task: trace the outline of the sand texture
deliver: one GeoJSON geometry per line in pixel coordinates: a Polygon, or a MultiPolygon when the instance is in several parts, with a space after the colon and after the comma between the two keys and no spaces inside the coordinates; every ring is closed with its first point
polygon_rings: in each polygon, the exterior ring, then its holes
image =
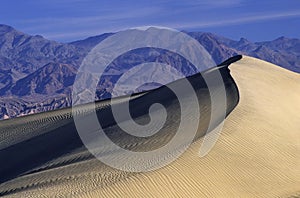
{"type": "MultiPolygon", "coordinates": [[[[221,135],[216,145],[207,156],[199,158],[199,150],[202,142],[201,138],[192,144],[188,150],[179,158],[168,166],[155,171],[143,173],[133,173],[120,171],[106,166],[94,158],[90,154],[80,143],[76,137],[70,139],[69,146],[64,152],[57,152],[49,162],[46,157],[43,163],[30,170],[0,184],[0,194],[6,197],[295,197],[300,196],[300,104],[300,75],[281,68],[275,65],[253,58],[245,56],[240,60],[230,66],[231,74],[239,88],[240,100],[237,106],[227,118],[221,135]]],[[[51,130],[46,124],[34,123],[34,118],[28,117],[39,130],[32,130],[29,137],[24,128],[23,133],[9,134],[10,121],[2,122],[2,126],[6,131],[0,133],[1,143],[1,149],[11,145],[25,141],[29,142],[32,137],[42,136],[44,140],[47,135],[45,131],[41,132],[40,127],[51,130]]],[[[47,143],[60,147],[59,138],[66,139],[75,135],[70,132],[63,134],[53,134],[46,138],[58,140],[47,143]]],[[[67,111],[62,119],[54,120],[58,125],[72,127],[67,124],[70,120],[67,111]]],[[[162,135],[157,141],[161,144],[166,143],[170,137],[162,135]]],[[[40,156],[51,155],[51,151],[41,150],[40,156]]],[[[22,119],[19,119],[18,127],[22,128],[22,119]]],[[[2,159],[11,157],[7,154],[0,158],[2,159]]],[[[53,118],[57,119],[58,115],[53,112],[53,118]]],[[[18,156],[25,159],[33,156],[18,156]]],[[[39,139],[30,142],[34,145],[39,139]]],[[[156,145],[148,144],[146,140],[144,145],[156,145]]],[[[5,166],[5,160],[0,162],[5,166]]],[[[50,114],[45,119],[49,120],[50,114]]],[[[14,159],[9,161],[14,164],[14,159]]],[[[16,163],[21,159],[15,159],[16,163]]],[[[19,164],[21,170],[22,164],[19,164]]],[[[156,141],[152,139],[148,141],[156,141]]],[[[44,159],[36,159],[40,161],[44,159]]]]}

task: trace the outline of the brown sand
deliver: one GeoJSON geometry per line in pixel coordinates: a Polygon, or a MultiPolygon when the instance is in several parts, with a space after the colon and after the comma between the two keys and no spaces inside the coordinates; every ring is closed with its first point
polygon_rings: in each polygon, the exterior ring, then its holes
{"type": "MultiPolygon", "coordinates": [[[[199,197],[285,197],[300,196],[300,127],[299,123],[300,117],[300,75],[286,70],[269,63],[249,57],[245,57],[240,61],[231,65],[231,72],[239,88],[241,100],[239,104],[226,120],[222,133],[216,145],[206,157],[200,158],[198,154],[202,140],[196,142],[177,160],[168,166],[153,172],[134,174],[117,171],[105,166],[100,166],[97,160],[92,159],[18,178],[0,186],[0,190],[6,186],[23,186],[27,183],[26,189],[9,195],[6,197],[52,197],[56,196],[67,197],[199,197]],[[60,177],[52,176],[53,175],[60,175],[60,177]]],[[[78,152],[72,160],[83,157],[87,154],[78,152]]],[[[69,160],[62,157],[61,162],[69,160]]]]}

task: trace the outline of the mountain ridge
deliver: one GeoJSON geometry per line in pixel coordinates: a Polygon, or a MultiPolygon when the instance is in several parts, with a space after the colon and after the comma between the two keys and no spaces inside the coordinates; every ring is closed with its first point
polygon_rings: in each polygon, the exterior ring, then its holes
{"type": "MultiPolygon", "coordinates": [[[[35,111],[33,103],[42,103],[48,108],[39,108],[38,112],[70,106],[72,85],[74,81],[77,71],[83,59],[93,47],[106,38],[115,33],[107,33],[68,43],[63,43],[49,40],[39,35],[33,36],[14,29],[13,27],[0,24],[0,99],[6,102],[0,102],[0,119],[19,116],[35,111]],[[10,105],[9,98],[14,98],[10,105]],[[61,100],[61,105],[54,105],[61,100]],[[23,111],[17,110],[19,106],[23,111]],[[52,99],[56,102],[50,102],[52,99]]],[[[256,42],[252,42],[243,37],[239,40],[234,40],[211,33],[203,32],[185,32],[195,39],[210,53],[217,64],[237,54],[242,54],[255,57],[275,64],[295,72],[300,72],[300,40],[295,38],[280,37],[271,41],[256,42]]],[[[147,56],[151,53],[140,50],[141,54],[136,53],[132,53],[115,63],[121,65],[128,57],[132,63],[138,60],[146,62],[148,59],[141,59],[141,55],[147,56]]],[[[165,62],[169,64],[177,64],[178,68],[186,63],[173,61],[178,59],[170,60],[166,54],[152,57],[153,60],[165,62]]],[[[110,90],[112,86],[112,78],[107,77],[101,87],[102,90],[110,90]]],[[[101,92],[99,99],[110,96],[108,92],[99,91],[101,92]]],[[[122,73],[120,65],[113,67],[122,73]]],[[[186,75],[193,72],[186,68],[186,75]]]]}

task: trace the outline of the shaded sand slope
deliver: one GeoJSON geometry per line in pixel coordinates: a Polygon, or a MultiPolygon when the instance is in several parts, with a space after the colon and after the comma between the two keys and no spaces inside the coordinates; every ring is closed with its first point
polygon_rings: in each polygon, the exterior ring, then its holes
{"type": "MultiPolygon", "coordinates": [[[[171,156],[176,154],[187,142],[189,136],[191,142],[195,137],[202,137],[208,128],[208,124],[212,124],[212,127],[220,122],[225,114],[229,114],[238,103],[238,92],[237,87],[229,73],[228,67],[230,63],[240,60],[242,56],[237,56],[228,60],[223,64],[205,71],[200,74],[196,74],[185,79],[180,79],[169,84],[169,86],[180,88],[182,103],[186,104],[185,114],[181,120],[179,104],[176,95],[165,86],[129,97],[125,96],[111,99],[116,108],[121,108],[125,101],[130,100],[130,114],[139,123],[149,123],[149,107],[154,103],[162,104],[167,112],[166,121],[160,131],[150,137],[135,137],[123,132],[115,123],[111,113],[110,99],[96,102],[96,114],[101,117],[100,122],[106,134],[111,140],[105,141],[106,137],[101,135],[96,126],[91,123],[93,105],[89,104],[76,107],[72,113],[70,108],[2,121],[0,125],[0,160],[6,162],[0,165],[0,196],[9,195],[36,190],[40,190],[48,196],[58,195],[63,196],[78,194],[102,187],[128,177],[132,174],[111,169],[98,161],[86,150],[79,137],[72,116],[75,112],[84,125],[85,141],[86,145],[96,145],[93,150],[103,157],[108,157],[114,162],[124,158],[124,154],[119,155],[121,147],[128,150],[139,152],[151,151],[165,145],[172,139],[173,145],[154,154],[143,161],[135,157],[126,157],[124,161],[118,163],[123,166],[130,167],[128,163],[137,161],[142,168],[151,168],[160,161],[162,163],[171,156]],[[214,79],[217,72],[220,72],[225,83],[227,103],[226,112],[218,111],[210,123],[210,102],[209,92],[203,78],[214,79]],[[195,108],[191,102],[193,91],[184,86],[184,80],[188,80],[197,96],[202,117],[199,121],[192,113],[195,108]],[[180,135],[176,132],[180,121],[185,121],[182,125],[183,130],[180,135]],[[53,186],[57,186],[54,191],[43,190],[53,186]],[[199,122],[199,126],[196,134],[195,128],[199,122]],[[119,147],[114,146],[116,143],[119,147]]],[[[153,119],[162,119],[161,111],[156,110],[152,112],[153,119]]],[[[221,94],[220,84],[213,84],[215,94],[221,94]]],[[[121,118],[122,122],[132,125],[126,116],[121,118]]]]}
{"type": "Polygon", "coordinates": [[[135,174],[118,171],[108,167],[93,159],[85,149],[79,148],[44,165],[31,174],[11,180],[0,185],[0,191],[3,192],[8,189],[19,189],[11,193],[6,193],[7,197],[54,197],[59,195],[63,197],[205,197],[291,197],[300,193],[300,104],[300,75],[260,60],[244,56],[240,61],[230,66],[231,73],[239,88],[240,96],[239,104],[226,120],[222,133],[216,145],[206,157],[200,158],[198,154],[201,143],[201,139],[193,144],[180,158],[168,166],[153,172],[135,174]]]}
{"type": "Polygon", "coordinates": [[[231,65],[231,72],[238,85],[241,99],[239,105],[227,119],[220,139],[209,155],[203,158],[197,156],[202,141],[196,142],[181,158],[169,166],[154,172],[142,174],[132,177],[125,181],[116,183],[106,188],[84,194],[88,197],[97,197],[101,196],[114,197],[215,197],[291,197],[296,195],[300,196],[300,103],[300,75],[286,70],[269,63],[249,57],[244,57],[240,61],[231,65]]]}

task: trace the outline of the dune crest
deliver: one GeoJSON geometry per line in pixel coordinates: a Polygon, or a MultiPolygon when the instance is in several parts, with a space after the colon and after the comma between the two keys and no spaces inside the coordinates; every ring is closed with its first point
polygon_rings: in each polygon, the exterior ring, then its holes
{"type": "Polygon", "coordinates": [[[241,98],[238,106],[226,120],[222,134],[213,150],[204,158],[199,158],[198,153],[202,140],[194,143],[184,155],[171,165],[158,171],[132,177],[125,181],[115,183],[109,187],[84,194],[88,197],[106,196],[117,197],[138,197],[142,195],[146,197],[288,197],[300,195],[300,127],[299,123],[300,117],[300,75],[264,61],[243,55],[243,59],[230,66],[231,73],[239,88],[241,98]]]}
{"type": "Polygon", "coordinates": [[[12,193],[7,193],[7,197],[53,197],[57,196],[68,197],[198,197],[289,197],[299,195],[300,191],[300,127],[299,123],[300,117],[300,75],[255,58],[245,56],[240,60],[230,66],[231,73],[239,89],[240,95],[240,102],[226,120],[222,133],[217,143],[210,153],[204,158],[199,158],[199,151],[202,139],[195,142],[183,155],[170,165],[153,172],[143,173],[127,173],[104,166],[100,166],[98,161],[90,158],[88,153],[81,149],[69,155],[61,156],[59,160],[47,163],[44,167],[40,167],[40,172],[17,178],[0,185],[0,190],[13,189],[25,185],[25,189],[19,189],[12,193]],[[52,175],[59,175],[59,177],[52,177],[52,175]],[[72,164],[66,163],[73,160],[72,164]],[[68,165],[61,166],[64,162],[68,165]]]}

